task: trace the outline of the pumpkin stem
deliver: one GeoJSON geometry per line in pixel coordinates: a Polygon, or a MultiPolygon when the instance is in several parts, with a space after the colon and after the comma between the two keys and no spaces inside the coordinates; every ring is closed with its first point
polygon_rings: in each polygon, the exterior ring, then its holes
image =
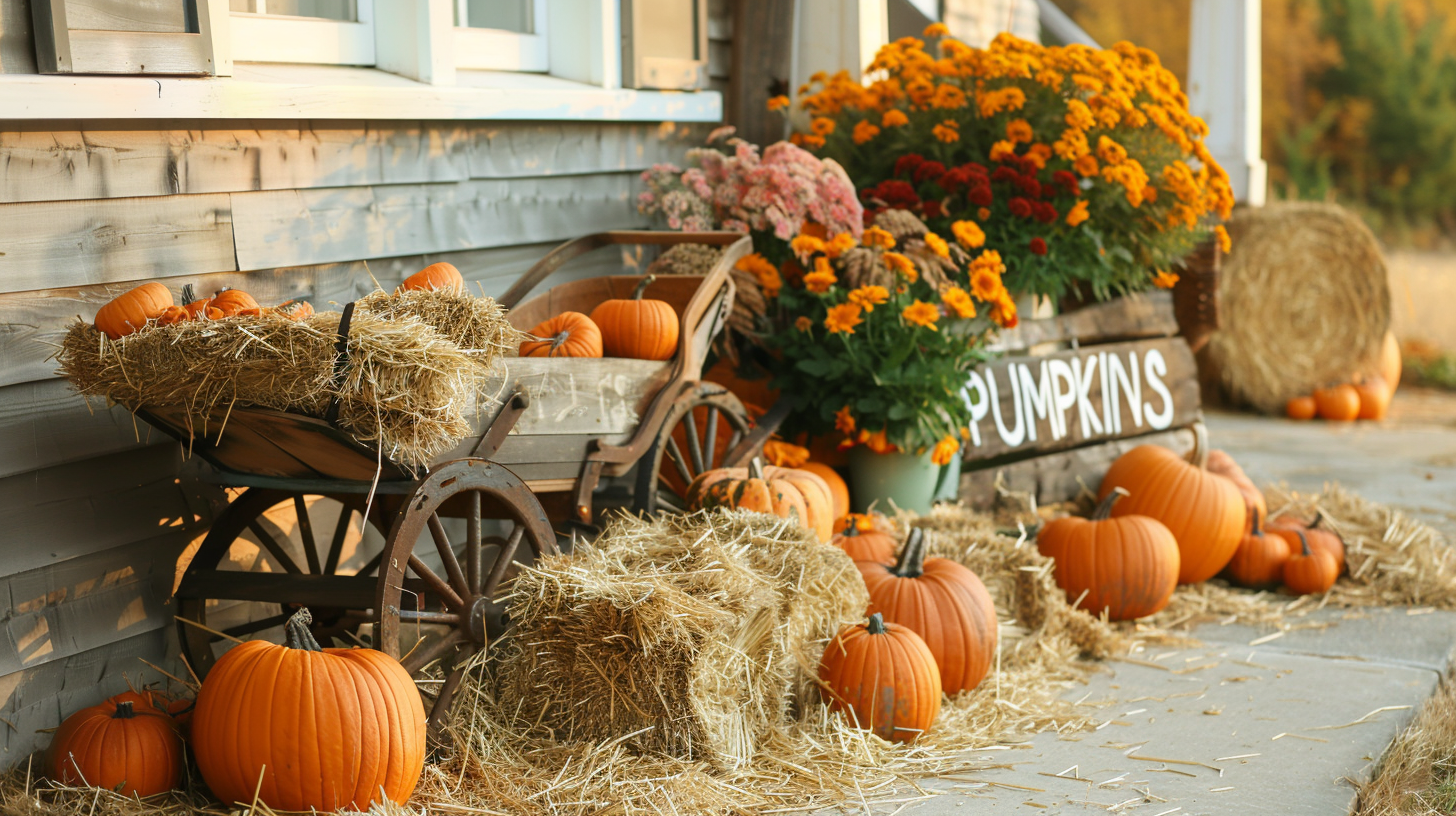
{"type": "Polygon", "coordinates": [[[131,719],[136,717],[133,701],[124,701],[116,704],[116,708],[112,716],[113,719],[131,719]]]}
{"type": "Polygon", "coordinates": [[[196,300],[194,285],[190,283],[183,285],[181,292],[182,305],[188,305],[196,300]]]}
{"type": "Polygon", "coordinates": [[[869,616],[866,626],[867,632],[872,635],[882,635],[887,633],[882,614],[877,612],[869,616]]]}
{"type": "Polygon", "coordinates": [[[292,649],[319,652],[323,650],[308,628],[308,624],[312,622],[311,613],[305,608],[301,608],[292,615],[285,624],[285,646],[292,649]]]}
{"type": "Polygon", "coordinates": [[[893,573],[899,577],[906,578],[916,578],[922,576],[926,550],[923,529],[917,527],[910,530],[902,553],[894,568],[893,573]]]}
{"type": "Polygon", "coordinates": [[[1264,534],[1261,528],[1261,520],[1258,509],[1256,507],[1251,509],[1252,514],[1251,535],[1258,537],[1264,534]]]}
{"type": "Polygon", "coordinates": [[[566,343],[570,338],[570,330],[563,330],[551,339],[551,344],[548,351],[548,357],[555,357],[558,349],[566,343]]]}
{"type": "Polygon", "coordinates": [[[1113,505],[1121,498],[1130,496],[1130,492],[1121,486],[1117,486],[1098,504],[1091,517],[1091,521],[1102,521],[1110,518],[1113,505]]]}
{"type": "Polygon", "coordinates": [[[1296,528],[1295,531],[1299,538],[1301,543],[1302,552],[1301,556],[1308,557],[1312,554],[1304,531],[1296,528]]]}
{"type": "Polygon", "coordinates": [[[752,478],[761,480],[765,479],[763,466],[760,458],[755,457],[750,461],[749,468],[750,474],[752,478]]]}
{"type": "Polygon", "coordinates": [[[644,295],[645,289],[655,281],[656,277],[654,274],[649,274],[643,278],[634,289],[630,298],[632,300],[642,300],[644,295]]]}
{"type": "Polygon", "coordinates": [[[1192,427],[1195,437],[1195,445],[1189,456],[1190,463],[1201,470],[1206,470],[1209,447],[1208,433],[1205,425],[1200,421],[1193,423],[1192,427]]]}

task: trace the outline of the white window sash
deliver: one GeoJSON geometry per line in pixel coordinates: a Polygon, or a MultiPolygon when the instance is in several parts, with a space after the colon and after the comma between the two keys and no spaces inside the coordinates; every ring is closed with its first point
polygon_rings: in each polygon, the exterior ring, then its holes
{"type": "Polygon", "coordinates": [[[232,56],[235,61],[299,63],[368,66],[375,65],[375,38],[373,18],[373,0],[357,0],[357,22],[261,14],[231,13],[229,21],[231,29],[232,56]]]}
{"type": "Polygon", "coordinates": [[[524,34],[502,30],[459,26],[454,28],[454,60],[456,68],[471,70],[491,70],[545,73],[550,69],[547,0],[534,0],[533,19],[535,33],[524,34]]]}

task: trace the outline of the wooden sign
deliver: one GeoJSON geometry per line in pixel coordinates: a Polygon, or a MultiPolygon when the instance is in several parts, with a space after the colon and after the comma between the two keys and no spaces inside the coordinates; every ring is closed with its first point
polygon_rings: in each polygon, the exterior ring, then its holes
{"type": "Polygon", "coordinates": [[[968,465],[1079,446],[1186,426],[1198,417],[1201,404],[1194,357],[1182,338],[1162,338],[1102,345],[1048,355],[1005,358],[973,370],[963,395],[972,413],[969,441],[962,448],[968,465]]]}

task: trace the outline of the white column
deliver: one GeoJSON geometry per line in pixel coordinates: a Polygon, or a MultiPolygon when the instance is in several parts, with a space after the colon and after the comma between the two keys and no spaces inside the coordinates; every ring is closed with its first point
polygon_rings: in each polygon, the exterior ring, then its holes
{"type": "Polygon", "coordinates": [[[377,68],[435,86],[452,86],[456,83],[453,53],[453,5],[451,0],[376,0],[373,6],[377,68]]]}
{"type": "Polygon", "coordinates": [[[888,42],[888,0],[797,0],[794,47],[791,78],[794,90],[815,73],[821,71],[831,75],[841,70],[848,70],[853,77],[858,79],[879,48],[888,42]]]}
{"type": "Polygon", "coordinates": [[[1267,166],[1260,154],[1261,120],[1261,0],[1192,0],[1188,80],[1189,110],[1206,121],[1210,130],[1206,142],[1210,152],[1229,174],[1236,201],[1255,206],[1264,204],[1267,185],[1267,166]]]}

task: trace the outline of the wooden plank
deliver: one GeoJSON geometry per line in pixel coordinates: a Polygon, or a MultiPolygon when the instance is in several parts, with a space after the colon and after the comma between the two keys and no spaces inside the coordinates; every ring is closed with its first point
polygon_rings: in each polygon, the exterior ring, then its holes
{"type": "Polygon", "coordinates": [[[966,390],[966,399],[972,406],[971,441],[964,449],[967,463],[1011,457],[1023,457],[1089,443],[1183,426],[1198,417],[1200,404],[1196,365],[1186,343],[1179,338],[1165,338],[1093,347],[1044,356],[1006,358],[975,369],[966,390]]]}
{"type": "Polygon", "coordinates": [[[506,395],[511,391],[507,383],[524,388],[531,396],[531,404],[517,422],[501,451],[525,442],[515,437],[578,435],[605,436],[630,432],[635,429],[648,400],[658,392],[672,365],[668,362],[614,358],[509,358],[503,361],[505,377],[486,385],[486,393],[506,395]]]}
{"type": "Polygon", "coordinates": [[[708,0],[708,32],[710,40],[717,40],[728,41],[733,39],[734,12],[735,0],[708,0]]]}
{"type": "Polygon", "coordinates": [[[141,199],[117,199],[89,202],[80,206],[63,202],[0,204],[0,234],[6,237],[0,260],[0,293],[145,279],[166,271],[200,273],[234,270],[233,223],[227,195],[204,195],[141,199]]]}
{"type": "Polygon", "coordinates": [[[716,79],[726,79],[732,77],[733,57],[733,50],[731,41],[710,41],[708,58],[709,76],[716,79]]]}
{"type": "Polygon", "coordinates": [[[62,379],[20,384],[0,388],[0,478],[163,442],[168,438],[119,407],[108,408],[98,400],[89,404],[62,379]]]}
{"type": "Polygon", "coordinates": [[[1155,444],[1170,448],[1180,454],[1186,454],[1194,448],[1194,436],[1192,430],[1180,429],[1121,439],[998,466],[962,471],[959,489],[959,498],[975,509],[990,509],[998,500],[997,479],[1001,479],[1002,489],[1019,493],[1034,493],[1039,504],[1077,500],[1085,491],[1095,495],[1108,468],[1122,454],[1141,444],[1155,444]]]}
{"type": "Polygon", "coordinates": [[[1178,332],[1178,324],[1174,315],[1172,292],[1155,291],[1137,295],[1121,297],[1051,318],[1023,321],[1016,328],[1000,331],[988,348],[997,351],[1021,351],[1040,344],[1075,340],[1084,345],[1113,341],[1172,336],[1178,332]]]}
{"type": "Polygon", "coordinates": [[[32,20],[28,2],[0,2],[0,74],[35,74],[37,70],[35,59],[35,47],[32,37],[32,20]]]}
{"type": "Polygon", "coordinates": [[[72,30],[70,34],[71,56],[70,73],[101,74],[126,74],[203,75],[211,73],[212,65],[206,39],[200,34],[72,30]]]}
{"type": "Polygon", "coordinates": [[[186,31],[185,4],[172,0],[65,0],[67,24],[71,30],[84,30],[182,33],[186,31]]]}
{"type": "Polygon", "coordinates": [[[733,40],[733,68],[730,90],[725,102],[725,121],[738,127],[738,135],[753,143],[765,145],[781,140],[787,132],[787,125],[781,114],[766,110],[766,102],[772,95],[792,92],[789,87],[794,45],[796,1],[790,0],[742,0],[734,4],[734,32],[752,32],[751,36],[736,36],[733,40]]]}
{"type": "Polygon", "coordinates": [[[647,224],[635,206],[635,176],[631,174],[602,175],[501,181],[476,180],[457,184],[407,185],[245,193],[232,195],[238,268],[257,269],[312,263],[479,248],[564,239],[600,230],[637,228],[647,224]]]}
{"type": "Polygon", "coordinates": [[[705,125],[684,124],[596,123],[507,123],[473,126],[469,130],[469,174],[475,178],[505,178],[568,175],[619,171],[639,172],[661,162],[681,163],[687,149],[701,145],[709,130],[705,125]]]}

